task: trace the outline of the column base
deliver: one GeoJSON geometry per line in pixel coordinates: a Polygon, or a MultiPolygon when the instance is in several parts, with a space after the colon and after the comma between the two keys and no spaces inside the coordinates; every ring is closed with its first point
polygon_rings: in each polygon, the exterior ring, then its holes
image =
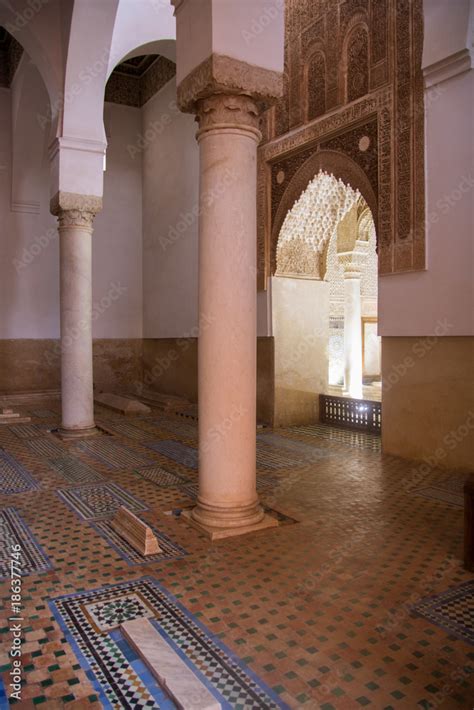
{"type": "Polygon", "coordinates": [[[194,510],[186,510],[182,511],[181,516],[185,518],[191,525],[202,532],[212,541],[246,534],[269,528],[277,527],[279,523],[276,519],[271,516],[264,513],[262,519],[258,522],[240,525],[241,526],[219,526],[209,525],[203,522],[196,520],[193,516],[194,510]]]}
{"type": "Polygon", "coordinates": [[[72,440],[88,438],[96,436],[101,434],[100,430],[94,425],[90,427],[73,429],[69,429],[61,427],[54,432],[60,439],[65,440],[72,440]]]}

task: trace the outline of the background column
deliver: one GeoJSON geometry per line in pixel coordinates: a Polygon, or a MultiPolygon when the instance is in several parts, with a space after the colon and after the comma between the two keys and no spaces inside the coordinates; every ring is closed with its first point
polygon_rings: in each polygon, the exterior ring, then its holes
{"type": "Polygon", "coordinates": [[[62,423],[59,434],[65,438],[72,438],[89,436],[97,433],[94,421],[92,338],[92,322],[91,318],[92,300],[92,224],[98,206],[86,198],[77,196],[70,204],[76,204],[82,208],[63,208],[58,205],[51,210],[58,216],[60,244],[60,317],[61,339],[61,383],[62,423]]]}
{"type": "Polygon", "coordinates": [[[361,298],[361,275],[367,252],[368,242],[356,240],[354,251],[339,253],[338,258],[344,269],[344,289],[345,293],[344,310],[344,392],[354,399],[361,399],[363,395],[362,341],[361,298]]]}

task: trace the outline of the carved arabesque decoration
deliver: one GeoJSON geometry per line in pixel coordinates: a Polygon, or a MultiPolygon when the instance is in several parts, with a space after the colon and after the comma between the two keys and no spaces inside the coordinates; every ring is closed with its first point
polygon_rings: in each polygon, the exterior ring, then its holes
{"type": "Polygon", "coordinates": [[[316,51],[311,57],[306,67],[307,105],[307,119],[311,120],[325,113],[326,109],[326,64],[325,57],[322,51],[316,51]]]}
{"type": "MultiPolygon", "coordinates": [[[[323,150],[316,152],[300,165],[287,186],[274,216],[273,223],[273,229],[271,237],[271,273],[275,273],[277,265],[277,246],[282,225],[288,212],[306,189],[308,185],[320,171],[325,170],[346,185],[350,185],[353,190],[357,191],[364,197],[365,201],[370,207],[375,216],[377,212],[377,200],[370,182],[364,172],[354,161],[342,154],[334,151],[323,150]]],[[[259,212],[259,230],[264,228],[263,215],[259,212]]],[[[323,252],[322,258],[324,263],[325,256],[323,252]]],[[[259,180],[259,188],[263,182],[259,180]]]]}
{"type": "Polygon", "coordinates": [[[197,101],[196,110],[200,129],[202,130],[224,125],[232,125],[244,127],[250,127],[258,131],[259,125],[259,111],[256,103],[250,96],[229,94],[229,95],[223,93],[213,95],[197,101]]]}
{"type": "MultiPolygon", "coordinates": [[[[423,15],[422,0],[286,0],[285,64],[289,79],[285,95],[272,112],[272,116],[281,118],[269,123],[267,141],[259,150],[258,182],[258,248],[259,288],[265,288],[268,276],[275,270],[277,235],[282,222],[281,211],[289,208],[286,196],[294,190],[290,185],[302,165],[324,148],[350,158],[362,168],[371,184],[376,204],[370,204],[376,225],[380,275],[425,269],[424,138],[424,91],[421,65],[423,46],[423,15]],[[325,60],[325,114],[317,115],[310,106],[309,87],[310,64],[314,59],[313,74],[320,72],[321,59],[316,59],[318,51],[325,60]],[[363,120],[375,121],[376,133],[369,135],[370,148],[360,152],[355,139],[363,120]]],[[[333,173],[327,163],[319,166],[333,173]]]]}
{"type": "Polygon", "coordinates": [[[79,227],[87,230],[88,231],[92,231],[95,214],[91,212],[87,211],[74,209],[70,210],[61,210],[57,213],[59,229],[64,228],[79,227]]]}
{"type": "Polygon", "coordinates": [[[350,102],[359,98],[367,94],[369,90],[369,45],[367,29],[361,24],[352,30],[347,45],[347,53],[346,64],[347,68],[346,87],[346,100],[350,102]]]}
{"type": "Polygon", "coordinates": [[[358,202],[361,196],[358,191],[326,172],[320,171],[309,184],[287,214],[280,231],[277,250],[277,275],[296,275],[317,278],[324,278],[324,256],[330,239],[342,219],[358,202]]]}

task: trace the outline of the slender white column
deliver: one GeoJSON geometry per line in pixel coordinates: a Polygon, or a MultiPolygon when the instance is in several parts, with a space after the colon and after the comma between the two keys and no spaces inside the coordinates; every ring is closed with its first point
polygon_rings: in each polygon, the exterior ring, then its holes
{"type": "Polygon", "coordinates": [[[64,437],[77,437],[86,436],[96,433],[94,421],[92,341],[92,322],[91,318],[92,298],[92,277],[91,270],[92,228],[94,213],[75,209],[58,209],[60,245],[60,309],[61,331],[61,374],[62,424],[60,432],[64,437]]]}
{"type": "Polygon", "coordinates": [[[344,281],[345,298],[344,307],[344,390],[350,397],[362,399],[362,346],[361,323],[361,304],[360,281],[359,277],[346,277],[344,281]]]}
{"type": "Polygon", "coordinates": [[[344,288],[345,292],[344,311],[344,392],[353,398],[360,399],[363,394],[362,338],[361,301],[361,272],[366,260],[368,242],[360,240],[356,240],[354,251],[338,253],[338,258],[344,269],[344,288]]]}
{"type": "Polygon", "coordinates": [[[258,112],[253,100],[245,96],[214,95],[198,102],[200,161],[199,292],[199,314],[200,322],[198,364],[199,408],[199,494],[196,508],[192,511],[192,520],[207,529],[211,537],[237,533],[261,524],[265,517],[256,492],[256,163],[257,145],[261,137],[257,128],[258,112]]]}

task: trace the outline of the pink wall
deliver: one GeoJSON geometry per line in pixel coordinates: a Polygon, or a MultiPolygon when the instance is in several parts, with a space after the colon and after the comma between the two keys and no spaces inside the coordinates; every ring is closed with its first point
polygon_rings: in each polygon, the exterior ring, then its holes
{"type": "Polygon", "coordinates": [[[411,336],[438,335],[461,336],[472,335],[474,330],[474,306],[473,293],[474,271],[473,249],[474,237],[474,70],[469,68],[472,61],[468,46],[467,21],[469,1],[455,0],[452,4],[439,0],[426,0],[425,5],[425,74],[428,87],[425,92],[425,162],[427,269],[423,272],[385,276],[379,279],[379,333],[384,336],[411,336]],[[451,33],[445,48],[439,41],[441,26],[456,28],[457,35],[451,33]],[[455,51],[454,57],[445,53],[455,51]]]}
{"type": "MultiPolygon", "coordinates": [[[[2,308],[0,323],[0,339],[26,338],[43,339],[59,337],[59,248],[55,217],[49,211],[49,162],[46,149],[49,125],[37,120],[47,112],[46,90],[40,91],[41,80],[34,66],[22,61],[11,89],[0,89],[0,301],[2,308]],[[30,85],[21,81],[21,71],[34,72],[38,91],[22,91],[22,87],[30,85]],[[12,194],[12,156],[15,164],[15,189],[12,194]],[[12,196],[16,198],[20,211],[11,211],[12,196]],[[29,211],[33,202],[40,202],[36,212],[29,211]],[[36,150],[43,136],[43,150],[36,150]],[[11,151],[17,143],[22,149],[11,151]],[[12,111],[12,103],[19,108],[12,111]]],[[[141,156],[132,159],[126,147],[135,141],[141,129],[140,109],[108,104],[107,120],[110,144],[108,149],[103,212],[96,218],[93,239],[93,300],[96,310],[93,333],[95,338],[138,338],[142,336],[142,223],[141,156]]]]}

